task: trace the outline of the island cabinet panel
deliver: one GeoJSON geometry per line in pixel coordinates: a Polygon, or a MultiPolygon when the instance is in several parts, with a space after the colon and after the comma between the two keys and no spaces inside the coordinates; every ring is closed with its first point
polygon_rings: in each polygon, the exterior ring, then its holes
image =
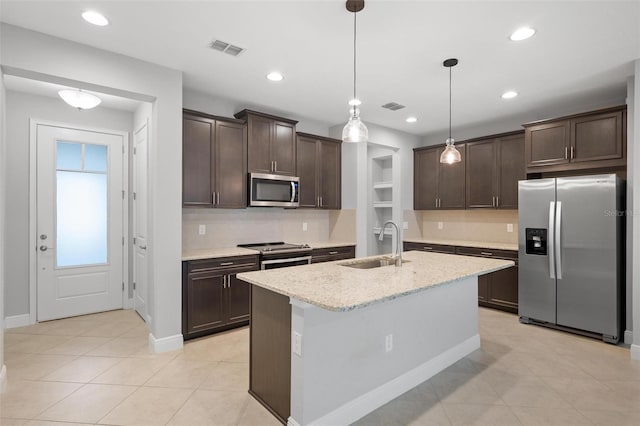
{"type": "Polygon", "coordinates": [[[456,253],[460,255],[476,256],[490,258],[512,260],[517,264],[513,267],[501,270],[491,273],[478,276],[478,300],[480,305],[516,313],[518,308],[518,255],[517,251],[500,250],[466,247],[457,247],[456,253]]]}
{"type": "Polygon", "coordinates": [[[612,169],[624,167],[626,163],[626,105],[615,107],[538,122],[525,124],[525,153],[527,172],[532,173],[577,171],[589,169],[612,169]]]}
{"type": "Polygon", "coordinates": [[[287,297],[258,286],[251,285],[250,373],[250,380],[249,393],[253,396],[285,425],[290,415],[291,385],[291,317],[291,305],[287,297]]]}
{"type": "Polygon", "coordinates": [[[226,119],[192,111],[185,110],[183,114],[183,206],[190,207],[240,208],[246,207],[246,166],[247,144],[246,127],[243,121],[226,119]]]}
{"type": "Polygon", "coordinates": [[[355,245],[349,246],[333,247],[329,248],[315,249],[312,250],[312,256],[311,263],[318,263],[341,260],[350,259],[355,258],[355,245]]]}
{"type": "Polygon", "coordinates": [[[183,304],[182,323],[183,335],[185,340],[248,324],[250,316],[250,285],[236,278],[237,273],[259,270],[258,256],[239,256],[188,261],[183,261],[183,287],[182,292],[183,304]]]}
{"type": "Polygon", "coordinates": [[[295,128],[297,121],[245,109],[234,115],[236,118],[246,120],[248,129],[248,157],[247,161],[249,173],[261,173],[285,175],[294,175],[296,168],[296,147],[295,128]]]}
{"type": "Polygon", "coordinates": [[[441,253],[450,254],[455,254],[456,250],[455,246],[436,244],[427,243],[409,242],[405,241],[403,244],[403,251],[413,251],[411,250],[421,251],[441,253]]]}
{"type": "Polygon", "coordinates": [[[300,179],[299,192],[300,208],[341,209],[341,140],[297,132],[296,165],[296,174],[300,179]]]}
{"type": "Polygon", "coordinates": [[[423,148],[414,149],[414,210],[465,209],[465,144],[456,144],[456,148],[460,151],[462,159],[461,163],[449,164],[442,164],[438,161],[445,147],[423,148]]]}

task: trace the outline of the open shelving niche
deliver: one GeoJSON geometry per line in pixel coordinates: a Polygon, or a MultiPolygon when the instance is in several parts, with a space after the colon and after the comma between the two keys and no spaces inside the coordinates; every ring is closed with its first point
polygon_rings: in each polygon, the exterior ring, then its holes
{"type": "Polygon", "coordinates": [[[378,239],[382,226],[386,220],[392,220],[401,227],[402,223],[402,218],[400,206],[400,173],[399,156],[395,148],[370,143],[368,147],[368,161],[369,168],[368,185],[370,191],[368,199],[368,224],[369,234],[367,248],[367,255],[392,254],[396,243],[394,229],[388,226],[384,232],[384,237],[382,243],[378,239]]]}

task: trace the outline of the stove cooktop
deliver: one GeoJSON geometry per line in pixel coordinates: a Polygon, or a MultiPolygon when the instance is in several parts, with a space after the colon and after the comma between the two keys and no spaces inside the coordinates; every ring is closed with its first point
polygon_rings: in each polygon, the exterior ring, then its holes
{"type": "Polygon", "coordinates": [[[311,249],[308,244],[294,244],[282,242],[269,242],[267,243],[238,244],[238,248],[239,247],[256,250],[262,253],[270,253],[282,251],[298,251],[296,250],[306,251],[311,249]]]}

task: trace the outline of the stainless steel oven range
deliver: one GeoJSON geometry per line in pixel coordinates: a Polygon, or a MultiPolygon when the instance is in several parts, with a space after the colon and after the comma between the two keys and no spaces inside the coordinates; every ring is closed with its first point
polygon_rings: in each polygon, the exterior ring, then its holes
{"type": "Polygon", "coordinates": [[[306,244],[292,244],[281,242],[271,242],[269,243],[239,244],[238,247],[256,250],[260,252],[260,266],[262,270],[301,265],[311,264],[311,247],[306,244]]]}

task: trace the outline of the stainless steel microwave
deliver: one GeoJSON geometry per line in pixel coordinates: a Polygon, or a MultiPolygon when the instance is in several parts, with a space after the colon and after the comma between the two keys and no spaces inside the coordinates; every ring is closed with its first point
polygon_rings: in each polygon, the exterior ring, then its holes
{"type": "Polygon", "coordinates": [[[249,206],[262,207],[266,206],[271,207],[299,207],[299,177],[286,176],[280,175],[257,173],[249,173],[249,206]]]}

